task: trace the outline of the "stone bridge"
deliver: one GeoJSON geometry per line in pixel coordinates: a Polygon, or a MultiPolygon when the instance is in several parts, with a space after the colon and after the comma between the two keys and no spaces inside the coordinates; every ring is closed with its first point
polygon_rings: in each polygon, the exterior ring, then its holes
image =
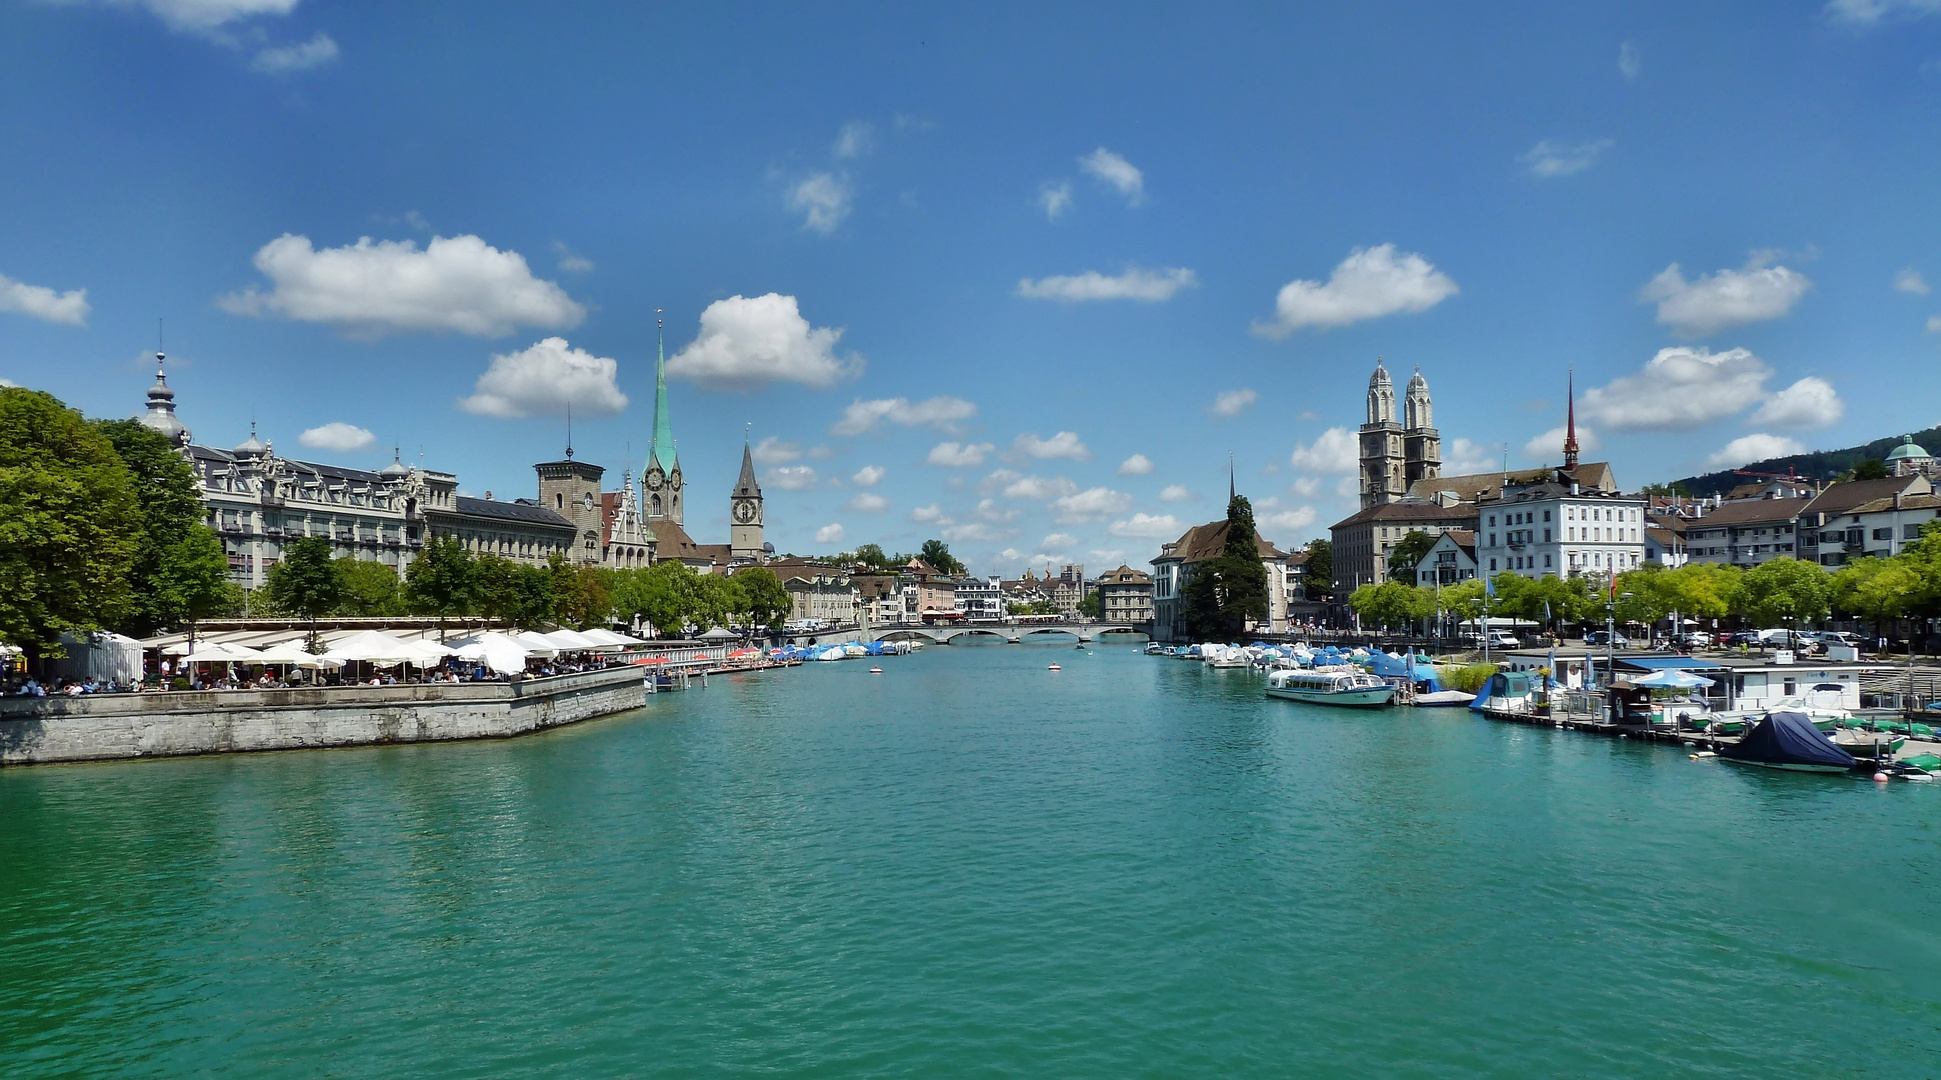
{"type": "Polygon", "coordinates": [[[936,644],[964,644],[974,642],[1007,643],[1011,644],[1068,642],[1074,639],[1080,643],[1140,642],[1149,639],[1149,627],[1087,623],[1036,623],[1024,625],[982,624],[924,626],[890,626],[871,629],[857,636],[863,641],[920,641],[936,644]]]}

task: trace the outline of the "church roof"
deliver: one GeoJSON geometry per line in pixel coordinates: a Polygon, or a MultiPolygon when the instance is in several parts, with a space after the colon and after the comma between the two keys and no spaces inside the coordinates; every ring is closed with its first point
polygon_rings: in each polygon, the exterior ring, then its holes
{"type": "Polygon", "coordinates": [[[652,437],[647,463],[649,467],[658,465],[664,473],[671,473],[678,465],[678,457],[671,425],[664,350],[664,339],[657,347],[655,408],[652,437]]]}
{"type": "Polygon", "coordinates": [[[745,441],[743,461],[734,493],[737,497],[747,496],[760,497],[761,493],[752,461],[751,450],[745,441]]]}
{"type": "MultiPolygon", "coordinates": [[[[1550,479],[1560,471],[1553,466],[1534,469],[1514,470],[1507,473],[1500,471],[1421,479],[1411,485],[1407,494],[1412,498],[1431,499],[1439,492],[1446,492],[1463,502],[1473,502],[1487,494],[1499,494],[1506,477],[1511,485],[1526,485],[1550,479]]],[[[1584,489],[1610,491],[1615,490],[1614,474],[1607,462],[1581,463],[1570,477],[1584,489]]]]}
{"type": "Polygon", "coordinates": [[[1923,448],[1914,442],[1911,435],[1905,436],[1903,443],[1892,450],[1885,456],[1885,461],[1892,462],[1909,459],[1930,459],[1931,455],[1923,448]]]}

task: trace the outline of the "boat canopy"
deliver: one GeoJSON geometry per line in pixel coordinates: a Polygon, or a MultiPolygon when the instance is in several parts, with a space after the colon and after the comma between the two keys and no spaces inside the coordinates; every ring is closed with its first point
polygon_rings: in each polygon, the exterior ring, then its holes
{"type": "Polygon", "coordinates": [[[1481,710],[1486,702],[1493,698],[1518,699],[1532,696],[1532,680],[1527,672],[1504,671],[1493,674],[1485,683],[1471,704],[1470,709],[1481,710]]]}
{"type": "Polygon", "coordinates": [[[1856,760],[1818,731],[1806,714],[1792,711],[1773,711],[1769,713],[1737,744],[1724,747],[1717,752],[1721,757],[1748,762],[1778,765],[1800,765],[1851,768],[1856,760]]]}

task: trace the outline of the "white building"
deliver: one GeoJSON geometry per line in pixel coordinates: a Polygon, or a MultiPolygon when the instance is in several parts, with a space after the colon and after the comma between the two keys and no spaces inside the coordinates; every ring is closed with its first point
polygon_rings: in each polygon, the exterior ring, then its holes
{"type": "Polygon", "coordinates": [[[1644,558],[1645,499],[1553,479],[1505,487],[1500,496],[1479,503],[1476,555],[1480,573],[1488,575],[1508,570],[1529,577],[1609,574],[1637,568],[1644,558]]]}
{"type": "Polygon", "coordinates": [[[1438,536],[1434,544],[1424,555],[1416,567],[1416,584],[1424,588],[1451,585],[1473,579],[1477,576],[1476,535],[1473,530],[1449,530],[1438,536]]]}
{"type": "Polygon", "coordinates": [[[956,590],[956,609],[969,619],[1002,619],[1004,615],[1004,603],[1001,575],[992,575],[985,578],[979,578],[967,576],[959,578],[956,590]]]}

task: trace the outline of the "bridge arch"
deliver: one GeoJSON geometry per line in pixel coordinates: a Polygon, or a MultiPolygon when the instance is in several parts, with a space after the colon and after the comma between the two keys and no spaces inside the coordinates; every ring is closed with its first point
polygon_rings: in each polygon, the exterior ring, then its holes
{"type": "Polygon", "coordinates": [[[967,627],[939,634],[936,639],[948,644],[955,644],[962,640],[990,638],[1000,642],[1008,642],[1012,639],[1001,630],[979,627],[967,627]]]}

